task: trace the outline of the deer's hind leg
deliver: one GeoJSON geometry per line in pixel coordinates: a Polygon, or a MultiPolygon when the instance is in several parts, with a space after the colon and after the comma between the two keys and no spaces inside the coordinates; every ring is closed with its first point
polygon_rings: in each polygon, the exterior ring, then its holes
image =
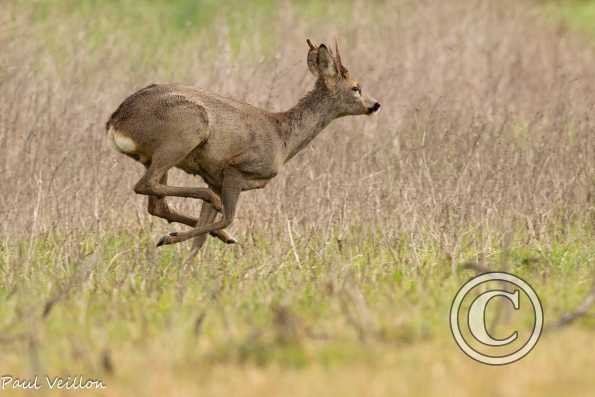
{"type": "MultiPolygon", "coordinates": [[[[193,227],[195,226],[198,220],[196,218],[184,215],[170,208],[164,197],[159,197],[151,195],[148,198],[148,210],[149,214],[165,219],[170,223],[174,222],[184,224],[193,227]]],[[[159,182],[165,186],[167,183],[167,173],[165,173],[159,182]]]]}
{"type": "MultiPolygon", "coordinates": [[[[203,142],[199,139],[193,144],[186,139],[176,139],[159,147],[153,154],[144,176],[138,181],[134,188],[135,193],[161,198],[172,196],[199,199],[208,202],[217,210],[222,210],[221,198],[209,188],[199,187],[187,187],[171,186],[164,183],[168,171],[184,159],[195,148],[203,142]]],[[[191,219],[184,219],[189,222],[191,219]]],[[[201,137],[197,134],[196,138],[201,137]]]]}

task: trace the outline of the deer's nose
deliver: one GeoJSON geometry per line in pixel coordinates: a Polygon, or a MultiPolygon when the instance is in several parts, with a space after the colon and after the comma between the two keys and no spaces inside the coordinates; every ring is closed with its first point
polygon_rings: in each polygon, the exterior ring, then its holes
{"type": "Polygon", "coordinates": [[[381,106],[379,102],[375,102],[372,106],[373,107],[368,108],[368,114],[374,113],[375,112],[379,110],[381,106]]]}

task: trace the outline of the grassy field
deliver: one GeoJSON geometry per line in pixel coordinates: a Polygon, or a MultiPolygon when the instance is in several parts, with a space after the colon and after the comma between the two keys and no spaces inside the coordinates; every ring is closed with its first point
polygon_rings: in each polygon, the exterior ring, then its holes
{"type": "Polygon", "coordinates": [[[585,32],[592,35],[595,34],[595,26],[593,22],[595,19],[595,2],[588,0],[574,0],[572,1],[555,1],[547,5],[551,7],[552,15],[560,17],[565,23],[570,28],[585,32]]]}
{"type": "MultiPolygon", "coordinates": [[[[245,2],[183,1],[80,1],[0,2],[0,309],[0,376],[77,376],[102,380],[108,388],[98,391],[0,390],[0,395],[291,396],[333,395],[344,396],[590,396],[595,388],[595,308],[563,328],[553,324],[582,304],[595,284],[595,96],[595,45],[588,29],[592,2],[555,3],[487,0],[299,2],[245,2]],[[328,42],[338,36],[345,62],[364,89],[384,104],[377,117],[340,119],[297,156],[266,189],[243,194],[233,232],[241,244],[227,247],[211,238],[195,260],[184,266],[189,245],[154,248],[159,235],[183,228],[148,216],[145,199],[131,191],[143,168],[111,150],[103,127],[110,114],[129,93],[150,83],[174,81],[195,85],[275,111],[290,108],[314,83],[307,70],[305,37],[328,42]],[[454,343],[448,323],[450,305],[457,290],[480,269],[505,270],[521,276],[535,288],[544,306],[546,331],[534,351],[522,361],[506,367],[488,367],[469,359],[454,343]]],[[[528,318],[501,318],[494,330],[500,336],[528,318]]],[[[200,204],[190,200],[170,200],[183,213],[198,213],[200,204]]],[[[178,171],[171,179],[179,186],[202,183],[178,171]]]]}

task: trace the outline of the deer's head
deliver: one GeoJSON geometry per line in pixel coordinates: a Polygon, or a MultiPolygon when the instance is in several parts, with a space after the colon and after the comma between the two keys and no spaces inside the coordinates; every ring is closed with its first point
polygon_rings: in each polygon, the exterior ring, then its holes
{"type": "Polygon", "coordinates": [[[353,115],[372,114],[376,112],[380,109],[380,103],[376,100],[362,91],[360,84],[354,79],[342,62],[337,42],[335,40],[335,50],[336,54],[333,55],[331,51],[326,45],[322,44],[318,46],[313,45],[311,41],[307,39],[309,50],[307,58],[308,67],[311,73],[317,77],[323,84],[334,103],[340,116],[353,115]]]}

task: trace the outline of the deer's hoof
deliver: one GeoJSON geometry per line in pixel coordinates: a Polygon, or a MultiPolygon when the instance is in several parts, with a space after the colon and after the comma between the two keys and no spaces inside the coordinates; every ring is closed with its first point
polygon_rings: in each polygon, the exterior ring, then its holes
{"type": "Polygon", "coordinates": [[[228,244],[237,244],[238,242],[238,240],[233,237],[229,237],[231,238],[226,239],[225,243],[228,244]]]}
{"type": "Polygon", "coordinates": [[[159,247],[167,244],[168,236],[164,236],[160,238],[156,245],[156,247],[159,247]]]}
{"type": "Polygon", "coordinates": [[[173,232],[165,236],[161,237],[157,243],[156,246],[159,247],[165,245],[173,244],[172,237],[176,237],[178,233],[177,232],[173,232]]]}

